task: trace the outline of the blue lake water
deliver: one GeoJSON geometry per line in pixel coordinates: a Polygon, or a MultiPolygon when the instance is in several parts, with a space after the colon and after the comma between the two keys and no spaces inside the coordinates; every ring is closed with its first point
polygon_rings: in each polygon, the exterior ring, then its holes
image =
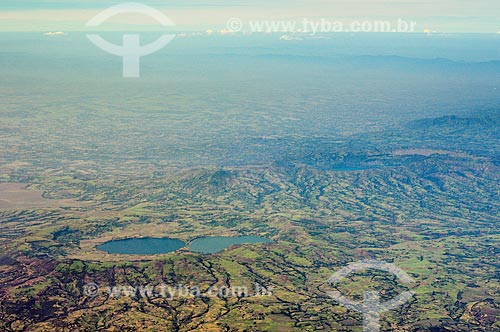
{"type": "Polygon", "coordinates": [[[181,240],[168,238],[151,238],[139,238],[116,240],[110,241],[97,246],[97,249],[113,254],[131,254],[146,255],[163,254],[175,251],[184,247],[185,243],[181,240]]]}
{"type": "Polygon", "coordinates": [[[264,243],[270,242],[270,240],[266,238],[257,236],[249,236],[229,237],[225,237],[217,236],[215,237],[205,237],[196,239],[192,241],[189,245],[189,250],[200,253],[209,254],[220,252],[233,245],[241,244],[264,243]]]}
{"type": "MultiPolygon", "coordinates": [[[[99,250],[104,251],[110,254],[126,254],[149,255],[170,253],[182,248],[186,247],[186,243],[178,239],[164,238],[153,238],[147,237],[145,238],[140,238],[113,240],[101,244],[96,247],[99,250]]],[[[191,251],[206,254],[210,254],[219,252],[233,245],[243,244],[262,243],[271,242],[267,238],[256,236],[248,236],[228,237],[217,236],[213,237],[204,237],[193,240],[188,246],[191,251]]]]}

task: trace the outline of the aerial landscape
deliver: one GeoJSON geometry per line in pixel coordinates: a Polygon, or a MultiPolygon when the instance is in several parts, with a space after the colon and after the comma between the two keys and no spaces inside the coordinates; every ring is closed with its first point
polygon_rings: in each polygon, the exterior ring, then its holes
{"type": "Polygon", "coordinates": [[[0,237],[0,331],[299,331],[500,332],[500,39],[498,14],[491,14],[500,4],[487,0],[468,4],[455,0],[423,4],[403,0],[350,3],[339,1],[299,1],[289,6],[280,1],[216,1],[211,5],[192,0],[182,4],[164,0],[114,6],[117,2],[19,0],[0,5],[0,237]],[[128,45],[124,32],[140,30],[142,44],[153,43],[162,34],[142,21],[113,21],[112,30],[84,24],[109,8],[138,10],[139,14],[166,14],[177,25],[168,32],[175,35],[164,47],[140,58],[140,67],[130,70],[130,62],[95,45],[88,33],[99,31],[110,43],[128,45]],[[325,26],[323,17],[370,22],[380,18],[414,27],[414,31],[381,32],[377,31],[259,31],[250,19],[279,19],[313,18],[325,26]]]}

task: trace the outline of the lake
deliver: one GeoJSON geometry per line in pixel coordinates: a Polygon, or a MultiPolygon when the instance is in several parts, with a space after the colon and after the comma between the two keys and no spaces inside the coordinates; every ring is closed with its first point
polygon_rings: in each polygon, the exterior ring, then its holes
{"type": "MultiPolygon", "coordinates": [[[[127,254],[146,255],[163,254],[173,252],[186,246],[186,243],[178,239],[164,238],[153,238],[147,237],[145,238],[140,238],[113,240],[101,244],[96,247],[99,250],[104,251],[110,254],[127,254]]],[[[267,238],[256,236],[246,236],[228,237],[217,236],[213,237],[204,237],[193,240],[188,246],[190,251],[206,254],[210,254],[219,252],[233,245],[241,244],[264,243],[271,242],[267,238]]]]}
{"type": "Polygon", "coordinates": [[[214,237],[205,237],[196,239],[189,243],[189,249],[195,252],[207,254],[217,253],[233,245],[241,244],[264,243],[270,242],[270,240],[266,238],[257,236],[248,236],[228,237],[216,236],[214,237]]]}
{"type": "Polygon", "coordinates": [[[109,241],[95,247],[99,250],[107,252],[110,254],[129,254],[146,255],[163,254],[175,251],[184,247],[185,243],[181,240],[168,238],[146,238],[139,238],[116,240],[109,241]]]}

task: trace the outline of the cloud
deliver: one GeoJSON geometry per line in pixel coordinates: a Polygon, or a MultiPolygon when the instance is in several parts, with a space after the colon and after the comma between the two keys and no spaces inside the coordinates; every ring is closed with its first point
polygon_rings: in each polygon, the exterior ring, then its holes
{"type": "Polygon", "coordinates": [[[65,36],[66,34],[65,32],[57,31],[55,32],[46,32],[42,35],[49,36],[65,36]]]}
{"type": "Polygon", "coordinates": [[[279,39],[282,41],[299,41],[303,39],[301,38],[296,36],[288,35],[282,35],[279,39]]]}

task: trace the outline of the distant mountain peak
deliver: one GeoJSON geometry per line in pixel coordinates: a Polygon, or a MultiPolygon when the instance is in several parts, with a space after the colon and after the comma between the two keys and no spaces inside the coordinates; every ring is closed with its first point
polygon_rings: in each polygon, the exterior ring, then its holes
{"type": "Polygon", "coordinates": [[[452,129],[455,128],[481,127],[488,128],[500,124],[500,115],[496,114],[497,115],[489,115],[473,117],[461,117],[454,115],[450,115],[434,118],[426,118],[413,121],[409,122],[406,127],[410,129],[425,129],[439,127],[448,128],[452,129]]]}

